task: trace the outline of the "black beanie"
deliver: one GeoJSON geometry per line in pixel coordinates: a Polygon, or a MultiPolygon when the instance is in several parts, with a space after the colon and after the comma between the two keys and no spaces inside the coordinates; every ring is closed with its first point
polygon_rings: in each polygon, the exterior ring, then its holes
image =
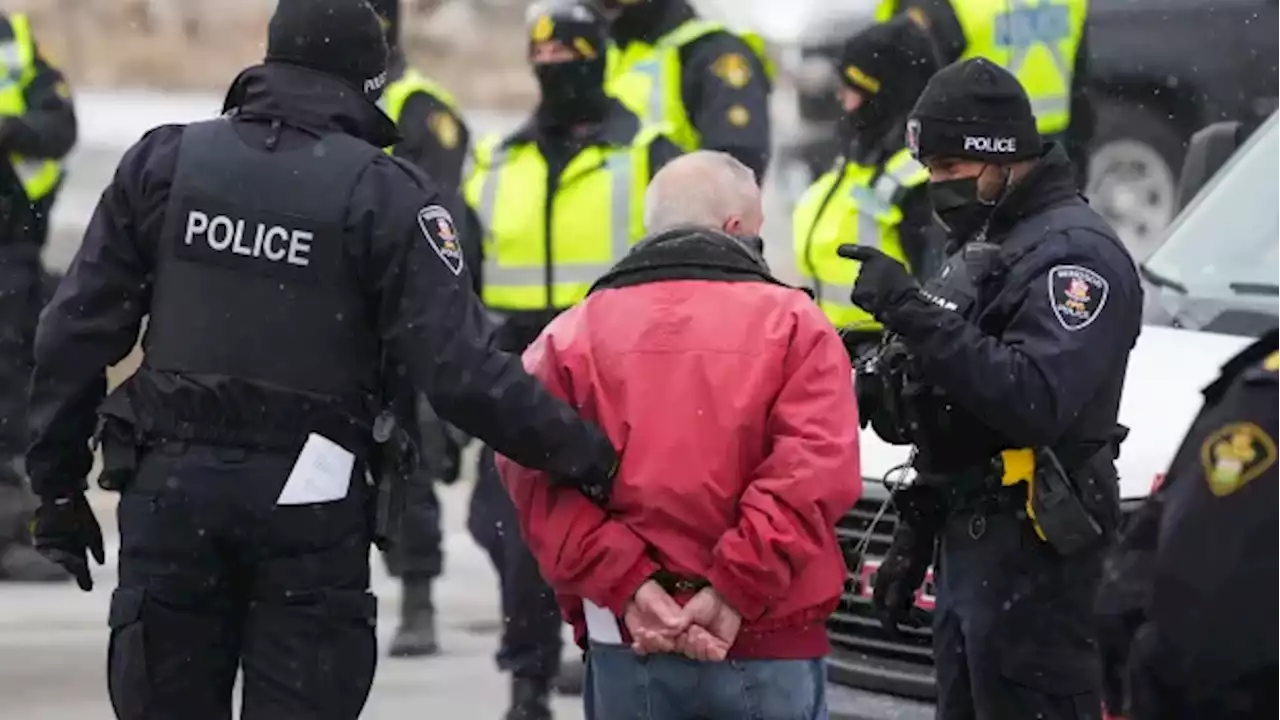
{"type": "Polygon", "coordinates": [[[531,55],[535,45],[539,43],[554,40],[573,50],[580,60],[598,60],[603,62],[607,51],[608,32],[604,18],[591,7],[581,2],[565,3],[543,3],[532,7],[529,19],[529,50],[531,55]]]}
{"type": "Polygon", "coordinates": [[[355,86],[371,99],[377,99],[387,81],[388,48],[381,20],[366,0],[279,0],[276,10],[269,23],[266,62],[284,62],[309,68],[336,76],[355,86]]]}
{"type": "Polygon", "coordinates": [[[883,112],[888,116],[903,117],[910,110],[928,81],[938,69],[939,64],[932,41],[917,25],[905,16],[899,16],[889,22],[873,25],[849,39],[844,46],[838,71],[843,82],[850,87],[866,95],[869,101],[884,104],[883,112]]]}
{"type": "Polygon", "coordinates": [[[985,58],[974,58],[945,67],[930,80],[909,116],[906,142],[917,158],[926,159],[933,157],[961,158],[1003,164],[1039,157],[1041,153],[1041,140],[1028,96],[1016,76],[985,58]]]}

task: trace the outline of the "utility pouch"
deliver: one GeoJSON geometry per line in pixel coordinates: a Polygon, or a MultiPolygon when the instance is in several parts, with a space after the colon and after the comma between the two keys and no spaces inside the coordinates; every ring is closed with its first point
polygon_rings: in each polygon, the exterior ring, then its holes
{"type": "Polygon", "coordinates": [[[1104,535],[1103,529],[1081,498],[1075,484],[1068,475],[1055,453],[1049,448],[1036,449],[1023,448],[1003,451],[999,460],[1002,486],[1011,487],[1022,483],[1026,485],[1026,509],[1027,515],[1038,537],[1047,542],[1063,555],[1070,555],[1094,543],[1104,535]]]}
{"type": "Polygon", "coordinates": [[[102,454],[103,466],[98,478],[98,485],[106,491],[122,492],[130,485],[136,474],[138,463],[138,442],[134,426],[120,418],[112,416],[104,416],[100,419],[96,437],[102,454]]]}
{"type": "Polygon", "coordinates": [[[408,484],[417,466],[417,451],[412,439],[390,411],[384,411],[374,420],[373,435],[376,443],[375,456],[371,469],[375,486],[376,497],[374,513],[374,539],[379,548],[386,552],[399,538],[406,503],[408,484]]]}
{"type": "Polygon", "coordinates": [[[1031,494],[1031,507],[1034,512],[1034,519],[1044,539],[1063,555],[1068,556],[1095,544],[1104,536],[1103,528],[1081,500],[1079,492],[1056,455],[1050,448],[1036,449],[1036,469],[1031,494]]]}

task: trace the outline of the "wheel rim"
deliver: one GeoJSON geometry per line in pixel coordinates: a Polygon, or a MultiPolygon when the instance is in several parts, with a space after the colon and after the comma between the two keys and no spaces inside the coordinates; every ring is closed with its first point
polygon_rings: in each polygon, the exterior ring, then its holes
{"type": "Polygon", "coordinates": [[[1101,145],[1090,157],[1087,193],[1091,203],[1112,225],[1123,242],[1138,259],[1144,259],[1158,244],[1163,236],[1163,230],[1175,215],[1177,184],[1173,171],[1153,147],[1134,140],[1118,140],[1101,145]]]}

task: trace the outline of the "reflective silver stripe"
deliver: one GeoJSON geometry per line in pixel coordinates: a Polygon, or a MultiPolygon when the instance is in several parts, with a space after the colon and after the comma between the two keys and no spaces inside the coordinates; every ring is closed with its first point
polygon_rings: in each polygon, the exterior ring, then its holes
{"type": "Polygon", "coordinates": [[[632,68],[632,72],[647,76],[650,81],[650,94],[646,109],[647,117],[641,119],[644,124],[655,123],[666,119],[665,108],[666,90],[664,72],[666,52],[677,51],[686,43],[685,36],[689,34],[684,27],[660,39],[654,46],[654,51],[651,56],[639,62],[632,68]]]}
{"type": "MultiPolygon", "coordinates": [[[[592,284],[608,271],[629,252],[631,243],[633,172],[632,154],[636,149],[614,154],[606,163],[604,170],[610,174],[610,257],[602,262],[582,263],[553,262],[552,277],[555,284],[592,284]]],[[[489,252],[484,261],[484,284],[496,287],[514,287],[543,286],[547,280],[546,266],[542,264],[529,266],[502,264],[489,252]]],[[[506,153],[495,153],[481,188],[478,212],[484,225],[486,235],[490,235],[497,209],[498,181],[506,153]]]]}
{"type": "Polygon", "coordinates": [[[663,69],[662,54],[640,61],[632,68],[632,72],[645,76],[649,79],[649,96],[646,109],[646,117],[641,118],[643,124],[649,124],[658,121],[664,117],[664,109],[665,89],[663,79],[663,69]]]}
{"type": "Polygon", "coordinates": [[[858,213],[858,235],[857,244],[878,249],[881,247],[881,237],[879,223],[873,215],[869,214],[861,207],[858,213]]]}
{"type": "Polygon", "coordinates": [[[884,173],[877,180],[874,186],[875,197],[886,204],[892,204],[898,191],[906,186],[913,176],[925,168],[915,159],[910,159],[899,167],[884,173]]]}
{"type": "MultiPolygon", "coordinates": [[[[1014,75],[1018,75],[1031,48],[1037,45],[1042,45],[1049,51],[1063,81],[1065,87],[1070,87],[1071,69],[1070,65],[1063,56],[1061,50],[1056,42],[1044,42],[1037,38],[1035,42],[1028,43],[1023,46],[1016,46],[1012,49],[1007,69],[1014,75]]],[[[1067,13],[1069,27],[1070,8],[1050,2],[1039,3],[1034,0],[1011,0],[1012,7],[1007,22],[1012,22],[1013,14],[1019,11],[1030,11],[1034,12],[1045,6],[1053,6],[1062,7],[1067,13]]],[[[1012,35],[1012,28],[1006,28],[1007,33],[1012,35]]]]}
{"type": "Polygon", "coordinates": [[[0,44],[0,88],[6,87],[19,81],[26,68],[23,59],[22,49],[17,42],[10,40],[0,44]]]}
{"type": "Polygon", "coordinates": [[[1038,117],[1048,115],[1067,113],[1070,111],[1070,99],[1066,96],[1054,96],[1032,100],[1032,106],[1033,114],[1038,117]]]}

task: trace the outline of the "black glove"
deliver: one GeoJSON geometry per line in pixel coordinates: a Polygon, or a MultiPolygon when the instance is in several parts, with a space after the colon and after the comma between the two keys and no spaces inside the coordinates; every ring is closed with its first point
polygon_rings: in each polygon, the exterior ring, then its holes
{"type": "Polygon", "coordinates": [[[592,456],[577,472],[571,474],[552,474],[549,479],[553,484],[563,487],[573,487],[601,508],[607,508],[611,495],[615,478],[620,462],[619,455],[609,439],[601,432],[597,431],[592,456]]]}
{"type": "Polygon", "coordinates": [[[910,527],[919,534],[934,536],[945,518],[946,505],[943,493],[937,486],[916,482],[893,492],[893,504],[898,513],[900,523],[910,527]]]}
{"type": "Polygon", "coordinates": [[[922,583],[932,560],[935,534],[919,532],[908,525],[900,523],[896,528],[891,546],[875,574],[872,603],[873,610],[880,619],[883,627],[890,636],[896,638],[901,636],[897,625],[905,620],[914,608],[915,593],[922,583]]]}
{"type": "Polygon", "coordinates": [[[901,263],[877,249],[856,244],[842,244],[837,249],[837,254],[842,257],[858,261],[862,264],[851,294],[851,301],[883,322],[882,315],[885,311],[894,308],[919,288],[918,283],[901,263]]]}
{"type": "Polygon", "coordinates": [[[51,561],[61,566],[74,576],[82,591],[91,591],[93,584],[86,553],[90,553],[100,566],[105,562],[103,539],[100,527],[82,491],[70,495],[53,498],[43,497],[32,521],[31,532],[35,549],[51,561]]]}

